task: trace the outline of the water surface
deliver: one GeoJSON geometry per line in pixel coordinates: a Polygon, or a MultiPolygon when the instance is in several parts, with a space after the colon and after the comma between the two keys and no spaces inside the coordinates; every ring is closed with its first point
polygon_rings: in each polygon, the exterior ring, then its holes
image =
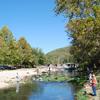
{"type": "Polygon", "coordinates": [[[0,100],[74,100],[74,95],[73,86],[71,84],[63,82],[34,82],[27,84],[20,86],[19,85],[19,89],[16,93],[16,88],[12,88],[8,89],[0,90],[0,100]]]}

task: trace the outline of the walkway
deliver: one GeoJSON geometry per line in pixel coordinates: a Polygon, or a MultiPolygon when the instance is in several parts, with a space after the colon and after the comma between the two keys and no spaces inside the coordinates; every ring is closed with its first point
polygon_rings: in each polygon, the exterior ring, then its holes
{"type": "Polygon", "coordinates": [[[100,100],[100,90],[97,90],[97,96],[89,96],[89,100],[100,100]]]}

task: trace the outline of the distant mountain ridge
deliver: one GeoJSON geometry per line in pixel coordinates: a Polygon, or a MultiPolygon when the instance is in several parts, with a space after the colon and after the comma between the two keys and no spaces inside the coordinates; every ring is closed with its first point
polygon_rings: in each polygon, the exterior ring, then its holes
{"type": "Polygon", "coordinates": [[[59,48],[51,51],[46,54],[49,55],[53,55],[57,54],[58,55],[65,54],[69,54],[70,50],[70,47],[62,47],[64,48],[59,48]]]}

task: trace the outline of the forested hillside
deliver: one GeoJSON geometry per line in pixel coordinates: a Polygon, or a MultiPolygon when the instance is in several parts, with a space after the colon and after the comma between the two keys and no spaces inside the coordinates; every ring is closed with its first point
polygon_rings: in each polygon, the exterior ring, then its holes
{"type": "Polygon", "coordinates": [[[73,62],[73,59],[71,54],[70,53],[70,47],[66,47],[62,48],[59,48],[48,53],[46,55],[47,58],[49,63],[51,63],[55,64],[60,63],[73,62]]]}

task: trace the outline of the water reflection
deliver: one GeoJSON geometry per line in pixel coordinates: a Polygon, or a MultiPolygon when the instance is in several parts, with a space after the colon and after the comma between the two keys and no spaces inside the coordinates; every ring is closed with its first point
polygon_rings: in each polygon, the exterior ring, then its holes
{"type": "Polygon", "coordinates": [[[64,83],[62,83],[54,82],[51,82],[47,83],[43,83],[42,85],[43,91],[40,93],[39,91],[38,94],[34,94],[34,91],[32,94],[29,98],[29,100],[74,100],[74,93],[72,85],[71,85],[67,83],[62,82],[64,83]]]}
{"type": "Polygon", "coordinates": [[[34,90],[34,92],[37,92],[39,87],[39,86],[36,85],[38,84],[34,83],[30,82],[32,83],[25,84],[21,86],[20,84],[20,87],[18,86],[19,84],[17,84],[17,88],[12,88],[8,89],[0,90],[0,100],[28,100],[28,98],[34,90]],[[17,94],[16,92],[17,90],[17,94]],[[20,92],[19,90],[20,89],[20,92]]]}
{"type": "Polygon", "coordinates": [[[16,85],[16,93],[20,92],[19,91],[19,82],[17,82],[16,85]]]}
{"type": "Polygon", "coordinates": [[[73,88],[70,84],[66,83],[57,83],[51,82],[47,83],[41,82],[37,83],[39,82],[33,82],[31,83],[22,85],[22,86],[20,85],[19,87],[19,82],[16,87],[17,88],[12,88],[8,89],[0,90],[0,100],[74,100],[73,89],[73,88]]]}

